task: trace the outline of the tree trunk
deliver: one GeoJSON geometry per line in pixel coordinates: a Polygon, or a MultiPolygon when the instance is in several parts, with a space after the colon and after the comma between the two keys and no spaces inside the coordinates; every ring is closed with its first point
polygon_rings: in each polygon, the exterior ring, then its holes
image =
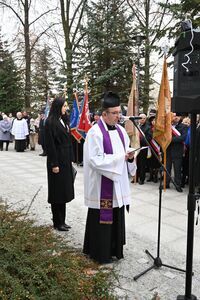
{"type": "Polygon", "coordinates": [[[146,0],[145,7],[145,59],[144,80],[143,99],[143,110],[145,114],[147,114],[149,105],[149,96],[150,82],[149,78],[150,60],[150,51],[149,32],[149,18],[150,4],[150,0],[146,0]]]}
{"type": "Polygon", "coordinates": [[[145,54],[145,64],[144,77],[144,81],[143,98],[143,110],[145,114],[147,114],[149,106],[149,98],[150,84],[149,80],[150,76],[149,72],[150,64],[150,54],[148,49],[148,45],[146,45],[145,54]]]}
{"type": "Polygon", "coordinates": [[[65,46],[66,62],[66,66],[67,86],[67,93],[68,103],[72,101],[73,93],[73,78],[72,59],[72,44],[70,40],[70,23],[69,16],[70,6],[70,2],[66,1],[66,4],[64,0],[60,0],[61,9],[61,13],[62,23],[65,39],[65,46]]]}
{"type": "Polygon", "coordinates": [[[69,38],[65,49],[66,57],[66,62],[67,70],[66,68],[67,84],[67,93],[68,103],[72,103],[73,99],[73,77],[72,60],[72,46],[70,41],[69,38]]]}
{"type": "Polygon", "coordinates": [[[24,28],[25,46],[25,96],[25,105],[26,109],[29,108],[30,108],[30,101],[31,81],[31,52],[30,47],[29,28],[29,5],[28,0],[25,0],[24,7],[24,28]]]}

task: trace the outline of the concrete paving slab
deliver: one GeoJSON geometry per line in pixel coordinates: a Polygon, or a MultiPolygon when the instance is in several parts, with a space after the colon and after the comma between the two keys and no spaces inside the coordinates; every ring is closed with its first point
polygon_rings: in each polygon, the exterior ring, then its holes
{"type": "MultiPolygon", "coordinates": [[[[130,183],[133,202],[132,202],[130,213],[126,215],[126,244],[124,248],[124,259],[114,263],[113,267],[119,277],[115,282],[115,293],[118,299],[124,299],[151,300],[156,290],[162,300],[169,300],[176,299],[179,294],[184,295],[185,289],[185,273],[167,268],[163,266],[157,269],[153,269],[141,277],[135,282],[133,278],[145,269],[153,265],[153,260],[146,255],[145,249],[149,250],[152,255],[156,257],[158,252],[157,237],[158,214],[159,192],[159,184],[151,183],[146,183],[142,185],[130,183]]],[[[27,210],[35,194],[42,185],[42,188],[32,205],[28,215],[35,220],[37,224],[52,225],[50,207],[47,201],[46,157],[38,156],[42,152],[39,145],[35,151],[28,150],[23,153],[16,153],[11,144],[8,152],[4,151],[0,151],[0,164],[2,172],[0,174],[0,195],[8,204],[11,209],[22,209],[27,210]]],[[[185,188],[183,193],[178,193],[173,187],[162,194],[162,219],[161,232],[160,257],[163,263],[183,269],[185,269],[186,255],[187,215],[187,196],[188,190],[185,188]]],[[[73,227],[68,233],[58,233],[68,241],[71,246],[81,249],[83,244],[86,217],[87,209],[84,205],[83,188],[83,168],[76,166],[78,172],[75,183],[75,198],[71,203],[67,204],[67,222],[73,227]]],[[[194,261],[193,268],[195,273],[192,280],[192,293],[200,299],[200,225],[195,226],[194,261]]]]}

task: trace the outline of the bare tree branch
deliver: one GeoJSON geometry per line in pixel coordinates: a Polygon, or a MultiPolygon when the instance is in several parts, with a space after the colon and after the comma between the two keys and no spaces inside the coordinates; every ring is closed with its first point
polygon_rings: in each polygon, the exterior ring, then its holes
{"type": "Polygon", "coordinates": [[[141,10],[142,9],[139,9],[136,5],[133,4],[132,6],[129,0],[127,0],[127,2],[130,8],[131,8],[141,27],[144,27],[145,25],[142,21],[142,20],[145,21],[145,17],[141,10]],[[135,9],[134,7],[135,6],[135,9]]]}
{"type": "Polygon", "coordinates": [[[52,23],[51,25],[38,35],[31,47],[30,50],[32,51],[38,41],[41,37],[43,35],[51,28],[54,26],[60,24],[58,23],[52,23]]]}
{"type": "Polygon", "coordinates": [[[86,3],[86,0],[81,0],[78,5],[77,5],[72,18],[70,23],[69,26],[70,32],[71,30],[72,27],[77,14],[79,12],[80,8],[85,1],[86,3]]]}
{"type": "MultiPolygon", "coordinates": [[[[65,59],[64,59],[60,45],[60,44],[57,37],[62,35],[59,34],[61,33],[51,30],[51,38],[53,35],[54,42],[55,40],[56,46],[58,51],[55,51],[55,49],[51,48],[52,52],[56,53],[55,54],[60,56],[61,57],[62,65],[64,65],[65,61],[65,59]]],[[[62,37],[63,39],[63,36],[62,37]]]]}
{"type": "Polygon", "coordinates": [[[83,39],[86,34],[87,33],[83,33],[75,43],[73,43],[72,48],[73,53],[74,52],[82,39],[83,39]]]}
{"type": "Polygon", "coordinates": [[[19,4],[21,1],[21,3],[24,8],[25,4],[22,0],[18,0],[19,4]]]}
{"type": "Polygon", "coordinates": [[[57,7],[53,9],[50,9],[39,16],[34,20],[32,22],[31,21],[29,25],[31,26],[33,24],[45,15],[49,13],[50,12],[52,12],[58,9],[58,7],[57,7]]]}
{"type": "Polygon", "coordinates": [[[16,16],[19,20],[23,26],[25,25],[23,21],[20,16],[12,6],[7,4],[3,1],[0,1],[0,5],[2,5],[12,10],[12,11],[16,16]]]}
{"type": "Polygon", "coordinates": [[[29,9],[31,6],[32,0],[30,0],[29,5],[29,9]]]}
{"type": "Polygon", "coordinates": [[[82,7],[79,17],[78,24],[77,22],[76,28],[73,34],[72,41],[72,45],[74,44],[77,33],[80,28],[80,26],[83,14],[85,7],[86,2],[87,4],[87,0],[83,0],[81,1],[82,3],[82,7]]]}
{"type": "Polygon", "coordinates": [[[162,30],[161,29],[162,23],[163,25],[163,21],[165,14],[166,10],[166,6],[169,1],[167,0],[166,0],[164,9],[161,16],[159,25],[158,30],[156,35],[155,33],[155,35],[151,42],[151,45],[154,44],[156,39],[157,39],[158,31],[162,30]]]}

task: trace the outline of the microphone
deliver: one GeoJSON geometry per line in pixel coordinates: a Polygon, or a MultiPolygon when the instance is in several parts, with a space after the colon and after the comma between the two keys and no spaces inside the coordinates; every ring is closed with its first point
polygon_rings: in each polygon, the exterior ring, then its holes
{"type": "Polygon", "coordinates": [[[142,119],[142,117],[138,116],[125,116],[121,115],[120,120],[121,122],[125,122],[125,121],[129,120],[133,121],[142,119]]]}

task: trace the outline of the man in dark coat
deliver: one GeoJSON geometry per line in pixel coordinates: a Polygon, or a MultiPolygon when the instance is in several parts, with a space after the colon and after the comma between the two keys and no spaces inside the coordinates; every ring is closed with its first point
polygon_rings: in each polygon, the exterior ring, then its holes
{"type": "Polygon", "coordinates": [[[29,141],[30,127],[30,120],[31,118],[26,111],[22,111],[24,112],[22,113],[23,117],[26,121],[28,126],[29,133],[26,137],[26,149],[30,148],[29,147],[30,139],[29,141]]]}
{"type": "Polygon", "coordinates": [[[46,156],[46,151],[45,136],[45,115],[42,113],[41,112],[39,125],[38,140],[38,144],[41,145],[43,152],[38,155],[40,156],[46,156]]]}
{"type": "MultiPolygon", "coordinates": [[[[172,164],[174,168],[174,180],[176,184],[176,189],[178,192],[182,192],[181,183],[181,176],[182,162],[184,151],[184,142],[186,138],[187,134],[187,127],[186,125],[182,123],[181,116],[174,114],[172,121],[172,140],[170,144],[167,149],[167,162],[166,166],[169,173],[170,174],[171,174],[172,164]]],[[[166,188],[170,188],[170,178],[168,175],[166,178],[166,188]]]]}
{"type": "MultiPolygon", "coordinates": [[[[137,175],[139,183],[140,184],[144,184],[146,173],[147,161],[147,157],[148,149],[143,149],[145,150],[141,150],[137,157],[137,175]]],[[[141,120],[139,120],[139,126],[141,130],[144,134],[148,142],[149,140],[149,143],[152,138],[152,133],[151,128],[148,122],[147,121],[147,116],[144,114],[140,114],[141,120]]],[[[141,133],[140,135],[140,147],[147,146],[147,144],[143,135],[141,133]]]]}
{"type": "Polygon", "coordinates": [[[66,124],[64,116],[66,111],[66,106],[65,99],[61,98],[56,98],[53,102],[50,111],[49,115],[45,123],[45,136],[47,155],[47,164],[48,186],[48,202],[51,203],[51,207],[52,211],[54,228],[60,231],[66,231],[71,227],[65,223],[66,209],[66,203],[70,202],[74,197],[73,173],[72,170],[72,148],[69,129],[69,126],[66,124]]]}

